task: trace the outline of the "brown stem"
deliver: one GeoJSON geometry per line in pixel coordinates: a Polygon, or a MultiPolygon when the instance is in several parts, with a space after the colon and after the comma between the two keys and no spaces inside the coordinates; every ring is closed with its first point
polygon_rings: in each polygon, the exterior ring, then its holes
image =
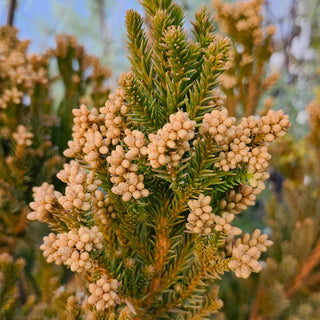
{"type": "Polygon", "coordinates": [[[249,320],[263,320],[263,316],[261,315],[259,315],[259,310],[260,302],[262,298],[262,290],[260,286],[257,292],[256,299],[252,307],[250,314],[249,320]]]}
{"type": "Polygon", "coordinates": [[[304,283],[306,286],[317,285],[320,281],[320,272],[316,273],[312,275],[311,275],[305,279],[304,283]]]}
{"type": "Polygon", "coordinates": [[[16,0],[10,0],[9,2],[9,6],[7,20],[7,25],[12,26],[13,26],[15,12],[16,6],[16,0]]]}
{"type": "Polygon", "coordinates": [[[143,319],[145,308],[148,308],[152,303],[153,298],[156,292],[158,292],[161,284],[162,274],[164,270],[169,248],[170,248],[170,239],[168,233],[169,232],[168,227],[168,218],[163,216],[159,222],[159,227],[156,231],[156,241],[154,251],[154,275],[148,288],[148,295],[147,300],[138,302],[136,306],[136,310],[139,310],[136,319],[143,319]]]}
{"type": "Polygon", "coordinates": [[[315,266],[319,263],[320,259],[320,239],[319,239],[313,251],[307,260],[303,265],[301,269],[299,274],[296,277],[293,282],[293,284],[286,292],[287,296],[290,297],[304,285],[304,282],[315,266]]]}
{"type": "MultiPolygon", "coordinates": [[[[155,256],[154,261],[154,276],[152,280],[148,289],[148,295],[147,299],[143,302],[143,306],[147,307],[151,305],[155,294],[161,291],[163,283],[162,284],[163,279],[162,278],[166,263],[168,254],[171,244],[171,242],[169,234],[170,230],[169,225],[168,216],[164,216],[166,217],[162,217],[158,224],[160,226],[156,232],[155,256]]],[[[170,212],[170,220],[174,220],[181,212],[185,203],[188,198],[186,194],[180,198],[178,204],[170,212]]]]}
{"type": "Polygon", "coordinates": [[[258,69],[255,73],[250,75],[249,79],[248,90],[242,98],[243,98],[243,104],[245,108],[245,116],[247,117],[251,115],[255,115],[259,100],[262,93],[259,83],[263,75],[263,68],[261,67],[257,67],[258,69]]]}
{"type": "Polygon", "coordinates": [[[204,270],[201,270],[197,273],[196,273],[186,287],[184,288],[183,289],[179,298],[175,300],[170,303],[164,304],[161,308],[157,310],[155,316],[161,315],[164,312],[168,310],[174,309],[174,307],[178,306],[180,303],[187,299],[190,294],[194,291],[200,282],[204,274],[204,270]]]}
{"type": "Polygon", "coordinates": [[[163,218],[159,223],[160,227],[158,233],[155,248],[155,256],[154,260],[155,262],[154,266],[155,272],[155,276],[152,281],[151,284],[150,289],[151,293],[157,292],[160,286],[161,280],[162,282],[162,277],[161,277],[165,264],[165,262],[167,258],[168,251],[170,247],[170,240],[168,236],[168,223],[167,218],[163,218]]]}
{"type": "MultiPolygon", "coordinates": [[[[320,281],[320,272],[313,275],[309,276],[314,267],[319,263],[320,259],[320,239],[319,239],[313,251],[307,260],[302,267],[299,273],[294,280],[292,285],[285,293],[288,298],[289,298],[303,286],[313,284],[320,281]]],[[[264,319],[262,315],[259,315],[259,307],[261,302],[262,296],[262,290],[263,289],[259,288],[254,305],[252,307],[249,320],[262,320],[264,319]]]]}
{"type": "Polygon", "coordinates": [[[236,115],[237,99],[237,97],[233,94],[234,95],[229,95],[226,101],[226,106],[228,110],[229,116],[235,117],[236,115]]]}

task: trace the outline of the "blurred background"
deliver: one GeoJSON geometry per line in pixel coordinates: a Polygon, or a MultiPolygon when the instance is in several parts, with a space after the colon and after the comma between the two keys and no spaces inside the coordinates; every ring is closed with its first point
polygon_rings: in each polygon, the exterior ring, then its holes
{"type": "MultiPolygon", "coordinates": [[[[6,24],[8,17],[8,13],[11,2],[15,2],[14,18],[13,23],[19,30],[19,38],[24,39],[32,39],[29,52],[36,53],[42,53],[49,47],[53,47],[55,43],[55,36],[61,33],[75,35],[80,43],[86,47],[87,52],[98,56],[104,64],[112,68],[111,83],[113,87],[116,85],[119,73],[128,69],[129,62],[126,58],[124,17],[127,9],[132,8],[143,14],[143,10],[137,0],[48,0],[44,1],[36,0],[0,0],[0,25],[6,24]]],[[[320,42],[320,22],[319,18],[320,0],[266,0],[263,7],[264,23],[276,25],[277,31],[273,39],[275,50],[270,61],[270,67],[281,70],[282,78],[278,84],[286,88],[285,94],[279,97],[282,105],[293,106],[298,123],[302,125],[306,123],[307,117],[304,107],[312,98],[313,93],[309,82],[315,79],[312,75],[316,70],[315,66],[319,58],[316,52],[320,42]],[[296,84],[294,92],[289,91],[292,83],[296,84]]],[[[184,5],[187,18],[192,18],[197,8],[203,5],[208,6],[213,11],[209,0],[181,0],[177,3],[184,5]]],[[[235,0],[227,0],[223,2],[238,2],[235,0]]]]}

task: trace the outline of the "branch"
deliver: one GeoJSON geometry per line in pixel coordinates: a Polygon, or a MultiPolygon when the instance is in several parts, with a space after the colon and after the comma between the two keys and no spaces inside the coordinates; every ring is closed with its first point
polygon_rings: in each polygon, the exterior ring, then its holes
{"type": "Polygon", "coordinates": [[[251,309],[250,316],[249,320],[263,320],[263,316],[259,315],[259,307],[262,296],[262,288],[260,287],[257,292],[256,299],[251,309]]]}
{"type": "Polygon", "coordinates": [[[156,311],[155,316],[158,316],[167,311],[170,310],[178,309],[179,306],[181,306],[182,302],[192,295],[192,293],[198,286],[201,282],[203,277],[204,277],[205,273],[203,269],[199,269],[197,273],[196,272],[187,284],[183,289],[179,297],[176,299],[165,304],[160,308],[156,311]]]}
{"type": "Polygon", "coordinates": [[[320,259],[320,239],[319,239],[312,253],[302,267],[301,271],[300,272],[296,277],[293,282],[293,284],[286,292],[287,296],[289,297],[291,296],[303,286],[305,280],[309,275],[315,266],[319,263],[320,259]]]}
{"type": "Polygon", "coordinates": [[[312,275],[311,275],[305,279],[305,282],[304,282],[306,286],[312,286],[318,284],[320,281],[320,272],[316,273],[312,275]]]}
{"type": "Polygon", "coordinates": [[[7,20],[7,25],[9,26],[13,26],[15,12],[16,6],[16,0],[10,0],[9,4],[7,20]]]}

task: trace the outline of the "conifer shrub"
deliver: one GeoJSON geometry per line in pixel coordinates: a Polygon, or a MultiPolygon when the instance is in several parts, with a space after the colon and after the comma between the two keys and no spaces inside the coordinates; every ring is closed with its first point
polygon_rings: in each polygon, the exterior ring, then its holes
{"type": "Polygon", "coordinates": [[[28,41],[20,41],[17,37],[17,30],[11,27],[2,27],[0,31],[1,51],[0,67],[1,71],[0,80],[0,103],[1,107],[0,114],[0,212],[1,248],[13,249],[17,245],[16,241],[22,236],[26,228],[26,215],[28,211],[27,203],[31,200],[33,185],[50,179],[56,174],[63,162],[63,158],[59,156],[57,148],[53,147],[50,137],[51,129],[58,120],[51,110],[49,94],[48,60],[46,56],[27,55],[28,41]]]}
{"type": "Polygon", "coordinates": [[[119,86],[102,107],[89,108],[84,104],[73,110],[74,120],[72,137],[63,155],[71,159],[56,176],[67,185],[62,193],[55,190],[54,186],[46,183],[34,188],[34,200],[30,205],[33,210],[27,218],[47,223],[52,230],[40,247],[47,261],[66,266],[81,277],[86,288],[85,308],[89,308],[94,319],[209,319],[211,315],[222,307],[223,303],[218,297],[218,286],[222,273],[232,270],[238,278],[248,278],[250,274],[260,272],[262,268],[258,260],[272,243],[259,229],[242,235],[242,230],[235,225],[236,216],[248,207],[254,205],[256,197],[264,187],[264,182],[269,176],[266,171],[271,157],[268,151],[268,144],[283,136],[290,125],[288,118],[282,111],[270,111],[260,119],[250,115],[237,121],[224,107],[224,97],[219,88],[219,76],[226,68],[230,50],[230,40],[215,34],[212,19],[205,7],[197,12],[188,35],[184,27],[184,14],[182,9],[170,0],[160,1],[142,0],[150,27],[148,34],[144,29],[142,16],[130,9],[126,16],[128,54],[132,69],[120,76],[119,86]]]}
{"type": "Polygon", "coordinates": [[[25,318],[34,319],[57,316],[59,308],[55,303],[57,290],[61,285],[61,281],[65,274],[62,268],[46,264],[36,248],[46,229],[37,225],[28,226],[26,217],[30,210],[28,204],[32,199],[33,187],[47,181],[54,184],[59,190],[61,183],[54,177],[61,168],[64,160],[55,141],[59,140],[56,132],[67,139],[72,126],[72,119],[58,116],[53,108],[56,103],[53,87],[59,80],[65,88],[63,102],[59,107],[59,115],[66,114],[83,99],[100,103],[102,95],[106,99],[109,91],[104,84],[110,74],[110,70],[102,66],[97,58],[86,54],[84,48],[78,44],[73,37],[61,36],[57,37],[57,47],[41,55],[27,54],[29,41],[21,41],[17,36],[17,30],[12,27],[1,27],[0,32],[0,302],[0,318],[11,319],[25,318]],[[57,62],[59,68],[53,76],[50,68],[53,62],[57,62]],[[46,283],[50,283],[49,289],[46,283]]]}

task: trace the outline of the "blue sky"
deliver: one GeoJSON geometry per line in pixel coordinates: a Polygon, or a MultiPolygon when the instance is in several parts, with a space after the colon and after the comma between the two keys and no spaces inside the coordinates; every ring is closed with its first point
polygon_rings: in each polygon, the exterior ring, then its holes
{"type": "MultiPolygon", "coordinates": [[[[98,56],[108,65],[112,65],[114,71],[114,78],[117,78],[118,72],[128,69],[128,62],[125,55],[125,32],[124,21],[126,10],[132,8],[142,13],[142,7],[134,0],[109,0],[106,10],[106,21],[109,39],[112,45],[106,48],[105,42],[101,34],[98,16],[92,17],[92,11],[89,7],[89,0],[18,0],[19,5],[16,11],[14,24],[19,30],[19,35],[20,39],[31,39],[31,43],[29,48],[29,52],[43,52],[50,47],[54,47],[55,43],[55,35],[61,33],[72,34],[76,35],[80,43],[84,45],[87,51],[98,56]]],[[[0,25],[6,24],[7,6],[7,1],[0,0],[0,25]]]]}
{"type": "MultiPolygon", "coordinates": [[[[70,28],[70,21],[75,15],[83,19],[83,28],[91,24],[88,3],[91,0],[18,0],[19,5],[16,13],[15,24],[20,31],[21,38],[32,38],[32,43],[30,49],[33,52],[42,51],[50,45],[54,45],[54,34],[64,32],[74,33],[78,30],[70,28]]],[[[109,4],[106,13],[108,26],[113,41],[117,41],[123,30],[123,23],[126,10],[132,8],[141,12],[141,7],[136,0],[113,0],[107,1],[109,4]]],[[[277,18],[282,16],[286,11],[291,0],[268,0],[272,5],[272,14],[277,18]]],[[[5,24],[7,12],[7,0],[0,0],[0,25],[5,24]]],[[[193,0],[198,7],[209,1],[201,0],[193,0]]],[[[85,31],[83,36],[86,36],[85,31]]]]}
{"type": "MultiPolygon", "coordinates": [[[[76,16],[82,19],[84,29],[91,24],[88,4],[88,0],[20,0],[16,13],[15,20],[15,25],[19,30],[21,38],[32,38],[32,43],[30,49],[33,52],[43,51],[46,47],[54,45],[54,34],[65,32],[73,34],[79,30],[69,28],[72,20],[76,16]]],[[[136,1],[130,0],[113,0],[107,10],[107,23],[109,28],[112,29],[112,38],[117,38],[121,32],[126,10],[132,8],[141,11],[140,5],[136,1]]],[[[7,11],[7,1],[0,0],[0,25],[5,24],[7,11]]],[[[82,32],[85,38],[86,32],[82,32]]]]}

